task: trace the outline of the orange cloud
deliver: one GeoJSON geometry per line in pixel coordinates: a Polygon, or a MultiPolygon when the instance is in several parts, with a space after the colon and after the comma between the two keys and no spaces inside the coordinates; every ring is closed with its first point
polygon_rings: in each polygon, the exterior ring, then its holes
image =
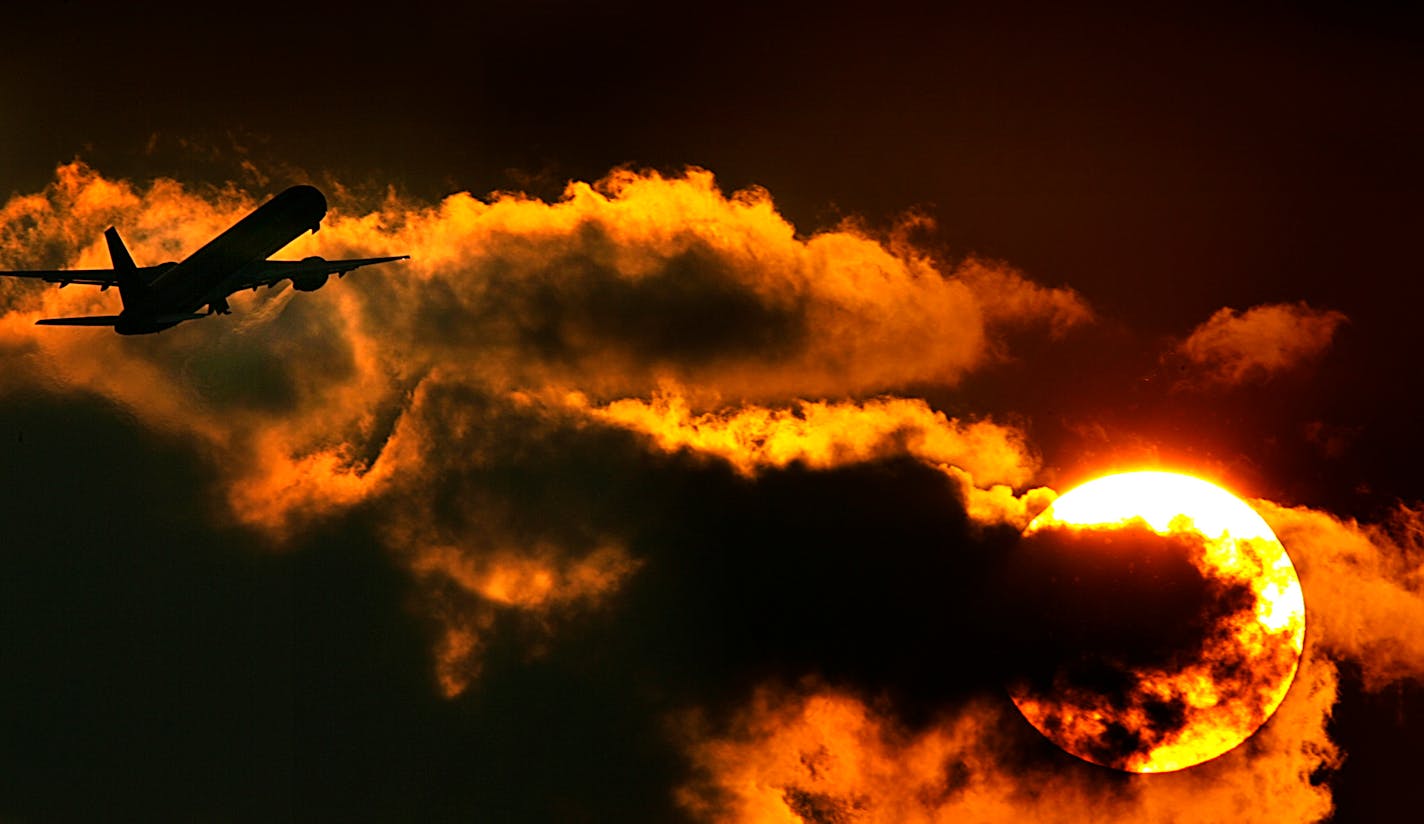
{"type": "MultiPolygon", "coordinates": [[[[337,191],[321,233],[296,240],[281,257],[411,253],[408,265],[362,272],[311,295],[276,289],[234,299],[234,315],[147,338],[121,339],[99,330],[35,329],[36,317],[116,311],[117,294],[25,283],[0,284],[0,394],[40,391],[102,397],[144,424],[182,437],[215,468],[231,518],[279,539],[330,515],[359,510],[419,582],[435,628],[436,674],[446,695],[467,689],[500,616],[523,615],[548,625],[614,598],[638,572],[638,559],[581,492],[603,480],[591,458],[563,496],[524,472],[544,437],[616,440],[616,447],[697,452],[752,475],[796,462],[815,469],[904,455],[940,469],[957,482],[973,519],[1020,526],[1054,496],[1048,488],[1025,491],[1038,468],[1023,433],[998,422],[953,420],[916,399],[886,396],[921,384],[949,385],[1005,352],[1005,334],[1026,325],[1057,336],[1092,320],[1087,304],[1072,290],[1044,287],[999,264],[973,260],[952,267],[850,227],[806,235],[795,230],[761,189],[724,193],[706,171],[669,177],[620,171],[596,183],[573,183],[555,203],[507,193],[484,200],[462,192],[432,206],[395,197],[366,204],[337,191]]],[[[732,730],[700,729],[687,740],[704,780],[684,789],[688,808],[718,820],[796,820],[795,815],[894,821],[1105,818],[1251,821],[1258,798],[1272,798],[1272,820],[1313,821],[1329,813],[1329,790],[1308,780],[1337,757],[1323,727],[1336,692],[1331,657],[1362,661],[1375,684],[1420,673],[1424,644],[1408,628],[1420,626],[1417,544],[1391,533],[1315,513],[1262,506],[1302,569],[1315,644],[1279,714],[1245,746],[1196,770],[1121,783],[1116,791],[1062,763],[1022,768],[997,735],[1018,721],[996,698],[952,708],[929,732],[906,729],[866,697],[820,688],[759,698],[732,730]]],[[[11,198],[0,210],[0,267],[107,266],[101,230],[117,224],[141,265],[181,257],[255,207],[258,198],[239,190],[117,182],[73,163],[42,193],[11,198]]],[[[1344,316],[1299,305],[1219,312],[1181,345],[1183,355],[1223,381],[1277,371],[1323,350],[1344,316]]]]}
{"type": "Polygon", "coordinates": [[[1074,328],[1094,320],[1092,309],[1071,289],[1046,287],[1033,282],[1005,264],[970,257],[956,270],[956,274],[981,300],[987,320],[993,325],[1011,326],[1038,323],[1045,324],[1053,337],[1061,338],[1074,328]]]}
{"type": "Polygon", "coordinates": [[[492,611],[461,609],[454,614],[443,614],[444,628],[435,649],[435,661],[436,676],[441,692],[446,698],[454,698],[464,693],[478,676],[481,668],[482,636],[493,623],[492,611]]]}
{"type": "Polygon", "coordinates": [[[694,415],[682,394],[665,390],[650,401],[623,398],[603,406],[589,406],[586,398],[576,395],[568,400],[597,420],[646,434],[664,451],[687,450],[725,460],[745,475],[798,462],[812,468],[826,468],[895,456],[910,456],[940,469],[954,479],[971,519],[987,524],[1008,523],[1021,528],[1054,499],[1053,490],[1037,487],[1016,495],[1015,488],[1024,488],[1039,467],[1020,430],[988,420],[963,422],[933,410],[923,400],[882,397],[860,402],[801,402],[794,407],[745,406],[694,415]]]}
{"type": "Polygon", "coordinates": [[[1348,320],[1341,312],[1314,309],[1302,302],[1295,304],[1264,304],[1240,313],[1230,307],[1219,310],[1189,334],[1174,350],[1201,371],[1208,380],[1226,384],[1237,384],[1256,377],[1264,377],[1287,370],[1322,353],[1329,345],[1337,329],[1348,320]]]}
{"type": "Polygon", "coordinates": [[[761,189],[723,195],[708,172],[693,170],[678,178],[618,171],[597,184],[573,183],[555,204],[503,194],[488,203],[460,193],[434,208],[408,208],[401,215],[331,222],[329,242],[362,248],[398,246],[412,254],[418,276],[380,289],[381,303],[362,307],[429,346],[433,355],[460,360],[514,387],[566,384],[598,397],[645,396],[663,379],[723,397],[767,400],[873,393],[916,382],[952,382],[985,361],[996,324],[1044,319],[1058,328],[1087,320],[1087,306],[1070,290],[1048,289],[980,263],[947,272],[923,256],[898,253],[874,239],[846,228],[800,237],[761,189]],[[392,303],[409,311],[392,317],[392,303]],[[431,328],[449,331],[435,340],[431,328]]]}
{"type": "Polygon", "coordinates": [[[801,402],[792,408],[746,407],[694,415],[681,395],[662,392],[651,401],[624,399],[590,409],[591,417],[648,434],[664,450],[690,449],[725,459],[746,475],[762,467],[780,467],[796,461],[817,468],[867,461],[890,455],[910,455],[932,464],[956,465],[984,482],[1023,485],[1037,467],[1020,431],[986,420],[963,422],[931,409],[922,399],[878,398],[858,403],[801,402]]]}
{"type": "Polygon", "coordinates": [[[1256,501],[1255,506],[1289,549],[1305,586],[1310,632],[1294,685],[1272,719],[1244,744],[1205,764],[1175,773],[1140,775],[1110,774],[1061,753],[1049,758],[1024,753],[1025,726],[1005,696],[997,695],[946,708],[944,716],[922,730],[897,721],[893,706],[813,682],[796,689],[763,687],[728,726],[719,727],[694,713],[683,724],[686,746],[698,770],[697,780],[683,787],[680,797],[686,809],[703,820],[728,822],[864,821],[868,822],[1021,821],[1068,822],[1114,820],[1146,821],[1317,822],[1333,811],[1329,785],[1318,779],[1340,765],[1343,756],[1326,729],[1338,691],[1334,661],[1348,661],[1360,668],[1367,688],[1376,689],[1398,680],[1424,677],[1424,511],[1402,505],[1385,524],[1359,524],[1306,508],[1256,501]]]}
{"type": "Polygon", "coordinates": [[[682,789],[679,798],[691,814],[705,821],[799,824],[810,820],[900,823],[965,821],[984,822],[1186,821],[1287,823],[1320,821],[1333,810],[1329,788],[1312,782],[1312,777],[1337,765],[1340,757],[1325,728],[1336,693],[1336,671],[1325,657],[1307,653],[1295,687],[1272,720],[1248,743],[1193,769],[1167,774],[1127,775],[1086,764],[1065,754],[1033,754],[1037,736],[1015,713],[1006,696],[985,696],[948,711],[922,731],[910,728],[859,696],[815,684],[798,690],[762,689],[727,729],[711,729],[694,715],[683,725],[689,751],[699,778],[682,789]]]}
{"type": "Polygon", "coordinates": [[[566,559],[562,548],[546,546],[523,547],[500,550],[483,550],[477,547],[416,544],[408,549],[412,571],[420,577],[453,584],[466,595],[476,596],[474,600],[435,596],[433,614],[442,627],[435,651],[436,675],[444,696],[452,698],[464,692],[480,673],[484,640],[500,611],[517,611],[547,617],[563,608],[593,605],[615,590],[638,567],[623,549],[612,546],[600,547],[577,559],[566,559]]]}
{"type": "Polygon", "coordinates": [[[1330,656],[1359,664],[1366,686],[1375,689],[1401,679],[1424,680],[1424,510],[1401,506],[1385,524],[1362,524],[1303,507],[1288,507],[1257,500],[1256,506],[1291,553],[1305,588],[1310,633],[1330,656]]]}
{"type": "Polygon", "coordinates": [[[622,550],[612,547],[600,548],[573,563],[560,563],[558,551],[536,547],[484,554],[475,559],[456,547],[425,546],[418,549],[412,568],[419,574],[436,573],[447,576],[465,589],[496,605],[546,608],[562,602],[591,598],[610,591],[637,566],[622,550]]]}
{"type": "MultiPolygon", "coordinates": [[[[759,188],[724,194],[707,171],[693,170],[676,177],[620,171],[594,184],[573,183],[557,203],[500,193],[488,201],[459,193],[432,207],[391,196],[379,204],[352,204],[339,189],[321,233],[296,240],[281,256],[411,253],[410,266],[359,273],[339,285],[293,300],[289,289],[236,298],[236,315],[144,339],[117,339],[100,332],[33,328],[36,317],[116,311],[115,291],[7,283],[0,343],[36,381],[100,392],[151,424],[193,434],[209,445],[232,478],[231,511],[240,520],[283,534],[311,517],[362,502],[400,477],[400,468],[381,452],[400,419],[402,399],[432,370],[493,391],[571,389],[598,400],[651,398],[669,380],[709,408],[745,397],[780,404],[875,393],[912,382],[953,382],[997,352],[996,329],[1042,321],[1056,334],[1091,318],[1085,303],[1072,290],[1044,288],[999,265],[974,260],[948,272],[904,244],[887,245],[849,227],[801,237],[759,188]]],[[[102,228],[118,224],[140,264],[179,258],[242,216],[257,199],[237,189],[196,189],[165,179],[143,186],[108,179],[79,163],[63,166],[45,192],[12,198],[0,214],[0,260],[7,266],[106,266],[102,228]]],[[[986,424],[956,433],[962,443],[950,465],[963,464],[979,445],[1012,458],[1013,445],[995,442],[986,424]]],[[[982,470],[987,458],[975,457],[979,482],[1025,477],[1023,463],[982,470]]],[[[930,438],[921,449],[945,451],[930,438]]]]}

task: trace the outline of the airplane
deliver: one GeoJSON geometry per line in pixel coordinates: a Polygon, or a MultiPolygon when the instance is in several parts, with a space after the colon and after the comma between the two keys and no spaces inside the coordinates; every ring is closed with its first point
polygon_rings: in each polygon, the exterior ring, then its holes
{"type": "Polygon", "coordinates": [[[113,269],[0,271],[0,276],[43,280],[63,287],[72,284],[97,285],[103,291],[117,285],[123,307],[120,314],[38,319],[37,325],[83,327],[112,327],[121,336],[157,333],[185,322],[231,311],[226,298],[236,292],[290,280],[297,291],[316,291],[335,273],[339,278],[359,267],[408,259],[408,255],[329,261],[317,256],[291,261],[266,259],[307,230],[316,232],[328,208],[324,195],[310,185],[295,185],[281,192],[182,261],[138,268],[114,226],[104,232],[113,269]]]}

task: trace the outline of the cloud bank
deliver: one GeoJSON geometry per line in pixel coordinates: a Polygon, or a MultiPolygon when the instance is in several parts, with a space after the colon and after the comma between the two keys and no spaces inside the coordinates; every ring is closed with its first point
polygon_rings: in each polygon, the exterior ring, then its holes
{"type": "MultiPolygon", "coordinates": [[[[621,719],[600,750],[606,769],[656,777],[661,815],[731,821],[1076,820],[1080,818],[1250,821],[1258,798],[1272,797],[1271,821],[1319,821],[1332,807],[1325,775],[1341,757],[1326,732],[1340,661],[1359,662],[1376,685],[1419,676],[1424,649],[1407,631],[1422,603],[1415,535],[1262,502],[1306,580],[1311,639],[1296,686],[1265,730],[1226,757],[1176,775],[1123,777],[1077,762],[1043,742],[1012,710],[1002,691],[1002,644],[1034,628],[1017,623],[1000,575],[1023,523],[1055,495],[1039,483],[1040,461],[1021,422],[932,406],[918,389],[950,387],[1010,355],[1012,334],[1063,338],[1094,318],[1082,296],[984,260],[946,265],[904,243],[848,225],[807,235],[782,218],[767,191],[722,192],[708,171],[672,175],[618,171],[596,183],[574,183],[553,203],[510,192],[418,203],[391,193],[377,203],[337,189],[321,233],[297,239],[281,257],[411,254],[408,264],[363,271],[309,295],[277,289],[234,299],[234,315],[135,340],[89,330],[35,329],[36,317],[115,311],[117,295],[10,282],[0,294],[0,396],[99,403],[181,445],[211,473],[205,519],[284,553],[322,534],[360,535],[392,558],[426,634],[425,662],[438,699],[479,717],[521,671],[543,672],[568,717],[621,719]]],[[[140,265],[182,257],[261,201],[242,189],[117,181],[73,163],[44,192],[12,198],[0,212],[0,266],[105,267],[101,230],[118,225],[140,265]]],[[[1343,317],[1283,304],[1216,315],[1181,345],[1185,356],[1225,381],[1280,369],[1323,350],[1343,317]]],[[[579,736],[528,730],[551,743],[540,759],[578,765],[579,736]]],[[[597,815],[597,790],[584,787],[567,808],[597,815]]]]}

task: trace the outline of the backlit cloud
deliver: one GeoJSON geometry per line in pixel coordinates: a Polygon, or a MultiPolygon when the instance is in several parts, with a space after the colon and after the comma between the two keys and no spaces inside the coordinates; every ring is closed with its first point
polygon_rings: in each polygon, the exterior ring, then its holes
{"type": "Polygon", "coordinates": [[[649,434],[665,450],[686,448],[725,459],[747,474],[762,466],[784,466],[796,460],[814,468],[866,461],[892,454],[909,454],[932,464],[949,464],[963,468],[984,482],[1023,486],[1036,468],[1020,431],[988,421],[963,422],[950,419],[918,399],[879,398],[859,403],[802,402],[794,408],[743,407],[733,411],[693,415],[681,396],[661,393],[651,402],[626,398],[589,411],[595,418],[649,434]]]}
{"type": "Polygon", "coordinates": [[[1329,790],[1312,779],[1337,764],[1338,754],[1325,727],[1336,692],[1335,668],[1319,656],[1306,657],[1296,685],[1271,722],[1245,745],[1191,770],[1155,775],[1116,774],[1066,756],[1053,758],[1005,699],[983,698],[949,708],[934,724],[922,729],[908,728],[865,698],[812,684],[798,690],[762,690],[727,729],[711,733],[693,717],[686,726],[700,780],[683,788],[680,798],[698,817],[717,822],[1004,822],[1015,821],[1070,822],[1100,821],[1305,822],[1323,820],[1333,810],[1329,790]]]}
{"type": "MultiPolygon", "coordinates": [[[[873,394],[918,382],[950,383],[991,356],[996,328],[1043,321],[1057,335],[1091,315],[1072,291],[1042,287],[1010,271],[971,261],[962,272],[942,272],[927,257],[891,248],[847,229],[800,237],[760,189],[724,195],[705,171],[676,178],[620,172],[594,185],[575,183],[555,204],[504,193],[487,202],[459,193],[432,207],[392,199],[364,213],[338,201],[320,233],[294,241],[286,256],[410,253],[410,265],[368,272],[298,301],[280,289],[237,300],[238,314],[197,332],[94,344],[94,334],[34,330],[35,317],[116,311],[114,292],[14,283],[2,331],[7,346],[29,351],[37,374],[114,396],[150,419],[198,433],[227,455],[237,478],[232,509],[243,520],[279,527],[290,515],[353,503],[390,474],[378,459],[383,439],[398,423],[402,400],[432,369],[501,392],[563,387],[599,401],[649,397],[670,380],[703,408],[744,398],[782,402],[873,394]]],[[[233,190],[190,190],[170,180],[139,188],[74,163],[44,193],[12,199],[0,230],[0,254],[7,266],[105,267],[101,228],[118,224],[140,264],[181,257],[251,208],[256,198],[233,190]]]]}
{"type": "Polygon", "coordinates": [[[1367,687],[1376,689],[1402,679],[1424,680],[1424,517],[1419,509],[1401,505],[1390,520],[1381,524],[1363,524],[1302,507],[1284,507],[1261,500],[1256,505],[1297,559],[1301,577],[1306,587],[1311,632],[1317,635],[1320,646],[1338,660],[1347,660],[1360,667],[1367,687]]]}
{"type": "MultiPolygon", "coordinates": [[[[1029,630],[1004,611],[1000,570],[1021,526],[1054,498],[1026,421],[937,405],[969,375],[999,364],[1020,334],[1061,341],[1094,318],[1084,298],[994,262],[972,259],[954,265],[849,225],[808,234],[784,219],[765,190],[721,191],[708,171],[675,175],[619,171],[596,183],[574,183],[553,203],[514,193],[419,203],[394,194],[374,203],[337,190],[320,234],[300,237],[279,257],[411,254],[409,263],[362,271],[310,295],[279,288],[233,299],[234,315],[132,340],[98,330],[34,328],[37,317],[116,312],[117,294],[28,283],[0,284],[0,397],[99,403],[181,444],[213,474],[211,525],[243,529],[278,551],[338,526],[378,544],[405,576],[427,633],[432,690],[452,702],[477,701],[492,671],[543,662],[571,681],[598,680],[605,692],[570,689],[559,701],[624,701],[622,721],[661,743],[659,763],[684,763],[658,786],[687,816],[720,821],[1258,820],[1263,797],[1272,822],[1319,820],[1331,810],[1330,787],[1315,780],[1340,759],[1325,727],[1336,696],[1335,663],[1358,662],[1374,686],[1424,673],[1417,522],[1406,509],[1392,528],[1349,523],[1315,510],[1260,504],[1299,565],[1313,624],[1298,682],[1264,731],[1224,757],[1176,775],[1124,777],[1075,761],[1036,737],[998,687],[1002,639],[1029,630]]],[[[118,181],[73,163],[44,192],[14,197],[0,209],[0,267],[107,267],[101,231],[117,224],[140,265],[181,258],[254,207],[261,197],[238,189],[118,181]]],[[[1182,356],[1223,382],[1276,372],[1324,350],[1344,316],[1285,304],[1220,312],[1180,344],[1182,356]]]]}
{"type": "Polygon", "coordinates": [[[1175,347],[1175,351],[1198,369],[1207,379],[1224,384],[1237,384],[1255,378],[1264,378],[1289,369],[1318,356],[1329,346],[1337,329],[1348,320],[1338,311],[1315,309],[1302,302],[1294,304],[1265,304],[1240,312],[1228,307],[1217,311],[1175,347]]]}

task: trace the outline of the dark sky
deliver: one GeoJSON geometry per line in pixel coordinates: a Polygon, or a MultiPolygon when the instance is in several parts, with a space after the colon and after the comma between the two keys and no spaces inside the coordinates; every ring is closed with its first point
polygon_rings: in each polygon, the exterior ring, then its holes
{"type": "MultiPolygon", "coordinates": [[[[960,380],[884,386],[955,415],[989,415],[1021,425],[1042,463],[1032,482],[1062,488],[1112,465],[1148,457],[1232,481],[1242,493],[1376,523],[1424,497],[1419,422],[1422,274],[1414,243],[1424,226],[1424,60],[1417,21],[1402,10],[1266,4],[1249,9],[1039,8],[1015,4],[534,3],[394,6],[380,13],[294,2],[215,7],[57,2],[8,14],[0,57],[0,198],[40,192],[76,157],[110,180],[239,186],[262,196],[298,180],[432,203],[451,193],[515,190],[552,201],[570,180],[597,180],[613,169],[710,169],[725,192],[760,185],[803,238],[852,217],[878,238],[911,211],[933,218],[912,240],[947,268],[972,256],[1001,261],[1039,284],[1076,289],[1098,320],[1072,336],[1006,332],[1009,356],[960,380]],[[1220,309],[1303,303],[1348,317],[1304,367],[1205,391],[1178,390],[1190,364],[1162,355],[1220,309]]],[[[960,507],[937,508],[944,477],[909,459],[775,471],[753,481],[687,454],[653,455],[620,431],[585,437],[568,422],[509,423],[527,414],[440,382],[412,401],[417,375],[392,378],[390,414],[444,433],[437,409],[495,408],[484,421],[516,435],[481,447],[479,469],[461,469],[435,449],[428,500],[389,495],[308,522],[281,538],[224,515],[228,458],[81,382],[30,383],[0,393],[0,553],[0,820],[670,820],[686,812],[671,796],[691,770],[667,735],[667,719],[691,707],[730,713],[760,683],[792,683],[809,674],[886,698],[912,727],[997,678],[994,645],[1020,631],[972,583],[1005,535],[976,533],[960,507]],[[615,597],[550,613],[489,612],[479,676],[457,699],[441,698],[430,658],[448,598],[389,547],[390,512],[417,509],[448,535],[469,527],[464,501],[496,501],[499,530],[582,551],[612,534],[643,567],[615,597]],[[923,664],[925,602],[947,601],[959,656],[955,664],[923,664]],[[928,541],[969,548],[953,565],[905,549],[928,541]],[[983,614],[1007,627],[980,633],[983,614]]],[[[1412,806],[1424,702],[1418,679],[1369,690],[1359,664],[1345,658],[1331,732],[1347,758],[1329,781],[1341,821],[1396,819],[1412,806]]],[[[133,348],[203,394],[206,368],[271,392],[203,404],[289,420],[311,407],[300,381],[315,368],[358,369],[307,332],[275,348],[219,352],[209,337],[133,348]]],[[[523,330],[554,373],[585,357],[523,330]]],[[[1009,761],[1036,767],[1051,756],[1018,729],[1009,761]]],[[[628,300],[597,288],[582,297],[636,326],[628,300]]],[[[609,353],[661,363],[656,335],[609,353]]],[[[669,353],[694,379],[706,365],[692,348],[669,353]]],[[[797,316],[788,325],[757,345],[795,347],[797,316]]],[[[445,442],[466,445],[469,433],[452,425],[445,442]]],[[[826,400],[872,395],[857,385],[826,400]]]]}

